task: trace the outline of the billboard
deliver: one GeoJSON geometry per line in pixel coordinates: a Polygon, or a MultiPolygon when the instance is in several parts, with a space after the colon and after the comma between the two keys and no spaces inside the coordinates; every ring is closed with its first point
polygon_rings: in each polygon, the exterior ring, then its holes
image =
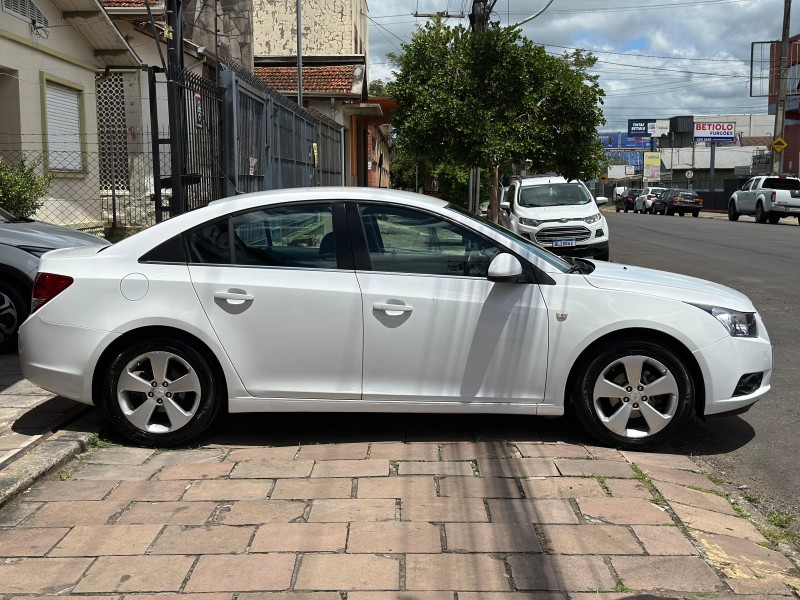
{"type": "Polygon", "coordinates": [[[653,128],[657,120],[653,119],[637,119],[635,120],[628,120],[628,137],[650,137],[653,128]]]}
{"type": "Polygon", "coordinates": [[[701,123],[695,122],[694,127],[694,142],[708,141],[717,142],[735,142],[735,122],[709,123],[701,123]]]}
{"type": "Polygon", "coordinates": [[[645,180],[654,181],[659,181],[661,177],[660,174],[660,167],[661,161],[659,152],[644,152],[644,169],[643,176],[645,180]]]}

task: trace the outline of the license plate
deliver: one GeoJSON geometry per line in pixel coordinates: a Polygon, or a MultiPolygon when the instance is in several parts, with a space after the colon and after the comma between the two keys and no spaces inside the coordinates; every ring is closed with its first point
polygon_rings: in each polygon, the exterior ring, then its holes
{"type": "Polygon", "coordinates": [[[567,238],[565,239],[557,239],[553,240],[552,245],[554,247],[568,247],[575,246],[575,238],[567,238]]]}

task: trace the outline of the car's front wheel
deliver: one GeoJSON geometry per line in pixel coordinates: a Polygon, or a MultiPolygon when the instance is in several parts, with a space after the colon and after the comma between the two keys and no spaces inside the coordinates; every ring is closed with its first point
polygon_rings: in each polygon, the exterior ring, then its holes
{"type": "Polygon", "coordinates": [[[5,281],[0,281],[0,352],[11,351],[15,349],[16,343],[16,334],[19,327],[27,317],[29,313],[29,302],[26,302],[24,295],[13,285],[5,281]]]}
{"type": "Polygon", "coordinates": [[[150,340],[137,342],[117,354],[109,364],[103,383],[102,402],[109,419],[119,432],[133,442],[152,447],[167,447],[181,444],[199,435],[210,425],[220,406],[220,385],[208,360],[200,353],[183,341],[167,338],[154,338],[150,340]]]}
{"type": "Polygon", "coordinates": [[[642,339],[615,342],[605,347],[585,365],[576,385],[574,400],[577,416],[584,427],[593,437],[610,446],[631,449],[646,449],[662,444],[674,438],[690,421],[693,415],[694,381],[678,356],[663,344],[642,339]]]}
{"type": "Polygon", "coordinates": [[[737,221],[740,215],[736,208],[735,202],[732,199],[729,204],[728,211],[728,217],[730,221],[737,221]]]}

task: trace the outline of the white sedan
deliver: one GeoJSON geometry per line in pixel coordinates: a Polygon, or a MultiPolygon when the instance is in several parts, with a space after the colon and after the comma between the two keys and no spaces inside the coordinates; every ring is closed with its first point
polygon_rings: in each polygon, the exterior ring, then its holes
{"type": "Polygon", "coordinates": [[[161,447],[181,444],[203,432],[221,408],[234,412],[301,411],[368,411],[561,415],[570,403],[588,432],[604,444],[633,449],[649,448],[673,438],[693,417],[745,411],[770,389],[772,349],[764,324],[748,297],[732,289],[689,277],[606,262],[560,258],[529,241],[440,200],[403,192],[350,188],[312,188],[250,194],[213,202],[207,207],[173,218],[109,247],[56,250],[43,255],[34,290],[33,313],[20,328],[20,359],[25,378],[59,395],[103,407],[113,425],[135,443],[161,447]]]}
{"type": "Polygon", "coordinates": [[[664,192],[667,188],[659,187],[649,187],[644,189],[634,202],[634,213],[652,213],[654,200],[664,192]]]}

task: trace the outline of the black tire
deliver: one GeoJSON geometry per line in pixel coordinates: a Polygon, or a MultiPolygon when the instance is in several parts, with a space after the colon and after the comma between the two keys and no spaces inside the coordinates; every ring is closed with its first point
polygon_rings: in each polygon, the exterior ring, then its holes
{"type": "Polygon", "coordinates": [[[737,221],[740,215],[736,208],[734,200],[730,200],[728,208],[728,219],[731,221],[737,221]]]}
{"type": "Polygon", "coordinates": [[[30,301],[25,299],[27,295],[16,286],[7,281],[0,281],[0,352],[9,352],[17,350],[17,332],[20,326],[30,314],[30,301]]]}
{"type": "Polygon", "coordinates": [[[614,447],[633,450],[649,449],[672,440],[688,425],[694,414],[695,385],[682,360],[668,347],[660,343],[641,339],[632,339],[614,342],[601,347],[597,355],[583,364],[575,386],[573,398],[576,415],[587,432],[602,443],[614,447]],[[622,359],[636,363],[641,374],[639,383],[629,381],[622,359]],[[652,421],[663,428],[654,431],[644,415],[655,413],[659,416],[652,421]],[[656,389],[655,385],[667,393],[647,398],[647,389],[656,389]],[[611,391],[630,395],[621,397],[605,397],[600,394],[611,391]],[[613,416],[621,417],[614,421],[613,416]]]}
{"type": "MultiPolygon", "coordinates": [[[[627,205],[623,210],[626,214],[629,210],[627,207],[627,205]]],[[[800,217],[799,220],[800,222],[800,217]]]]}
{"type": "Polygon", "coordinates": [[[781,216],[777,213],[773,211],[767,213],[768,217],[768,222],[771,224],[778,224],[780,220],[781,216]]]}
{"type": "Polygon", "coordinates": [[[616,212],[619,213],[621,209],[618,207],[616,207],[616,212]]]}
{"type": "Polygon", "coordinates": [[[102,385],[102,404],[112,424],[125,437],[135,443],[150,447],[170,447],[182,444],[204,432],[216,416],[222,401],[222,386],[209,362],[203,355],[181,340],[164,337],[134,343],[117,354],[107,366],[102,385]],[[157,381],[153,372],[163,367],[165,381],[157,381]],[[180,388],[193,388],[188,391],[169,392],[179,386],[179,381],[184,381],[180,388]],[[127,390],[119,389],[120,380],[127,373],[125,378],[127,390]],[[138,417],[133,416],[138,409],[142,409],[138,417]],[[159,362],[163,360],[163,364],[154,364],[154,360],[159,362]]]}
{"type": "Polygon", "coordinates": [[[766,223],[768,218],[768,214],[764,210],[762,202],[758,200],[756,207],[754,216],[756,221],[757,222],[762,224],[766,223]]]}
{"type": "Polygon", "coordinates": [[[674,216],[675,213],[674,208],[667,208],[665,212],[666,212],[666,215],[670,216],[674,216]]]}
{"type": "Polygon", "coordinates": [[[692,213],[692,217],[697,218],[699,217],[699,211],[693,211],[692,213]]]}
{"type": "Polygon", "coordinates": [[[680,217],[684,217],[685,213],[684,211],[679,211],[678,213],[680,217]]]}

